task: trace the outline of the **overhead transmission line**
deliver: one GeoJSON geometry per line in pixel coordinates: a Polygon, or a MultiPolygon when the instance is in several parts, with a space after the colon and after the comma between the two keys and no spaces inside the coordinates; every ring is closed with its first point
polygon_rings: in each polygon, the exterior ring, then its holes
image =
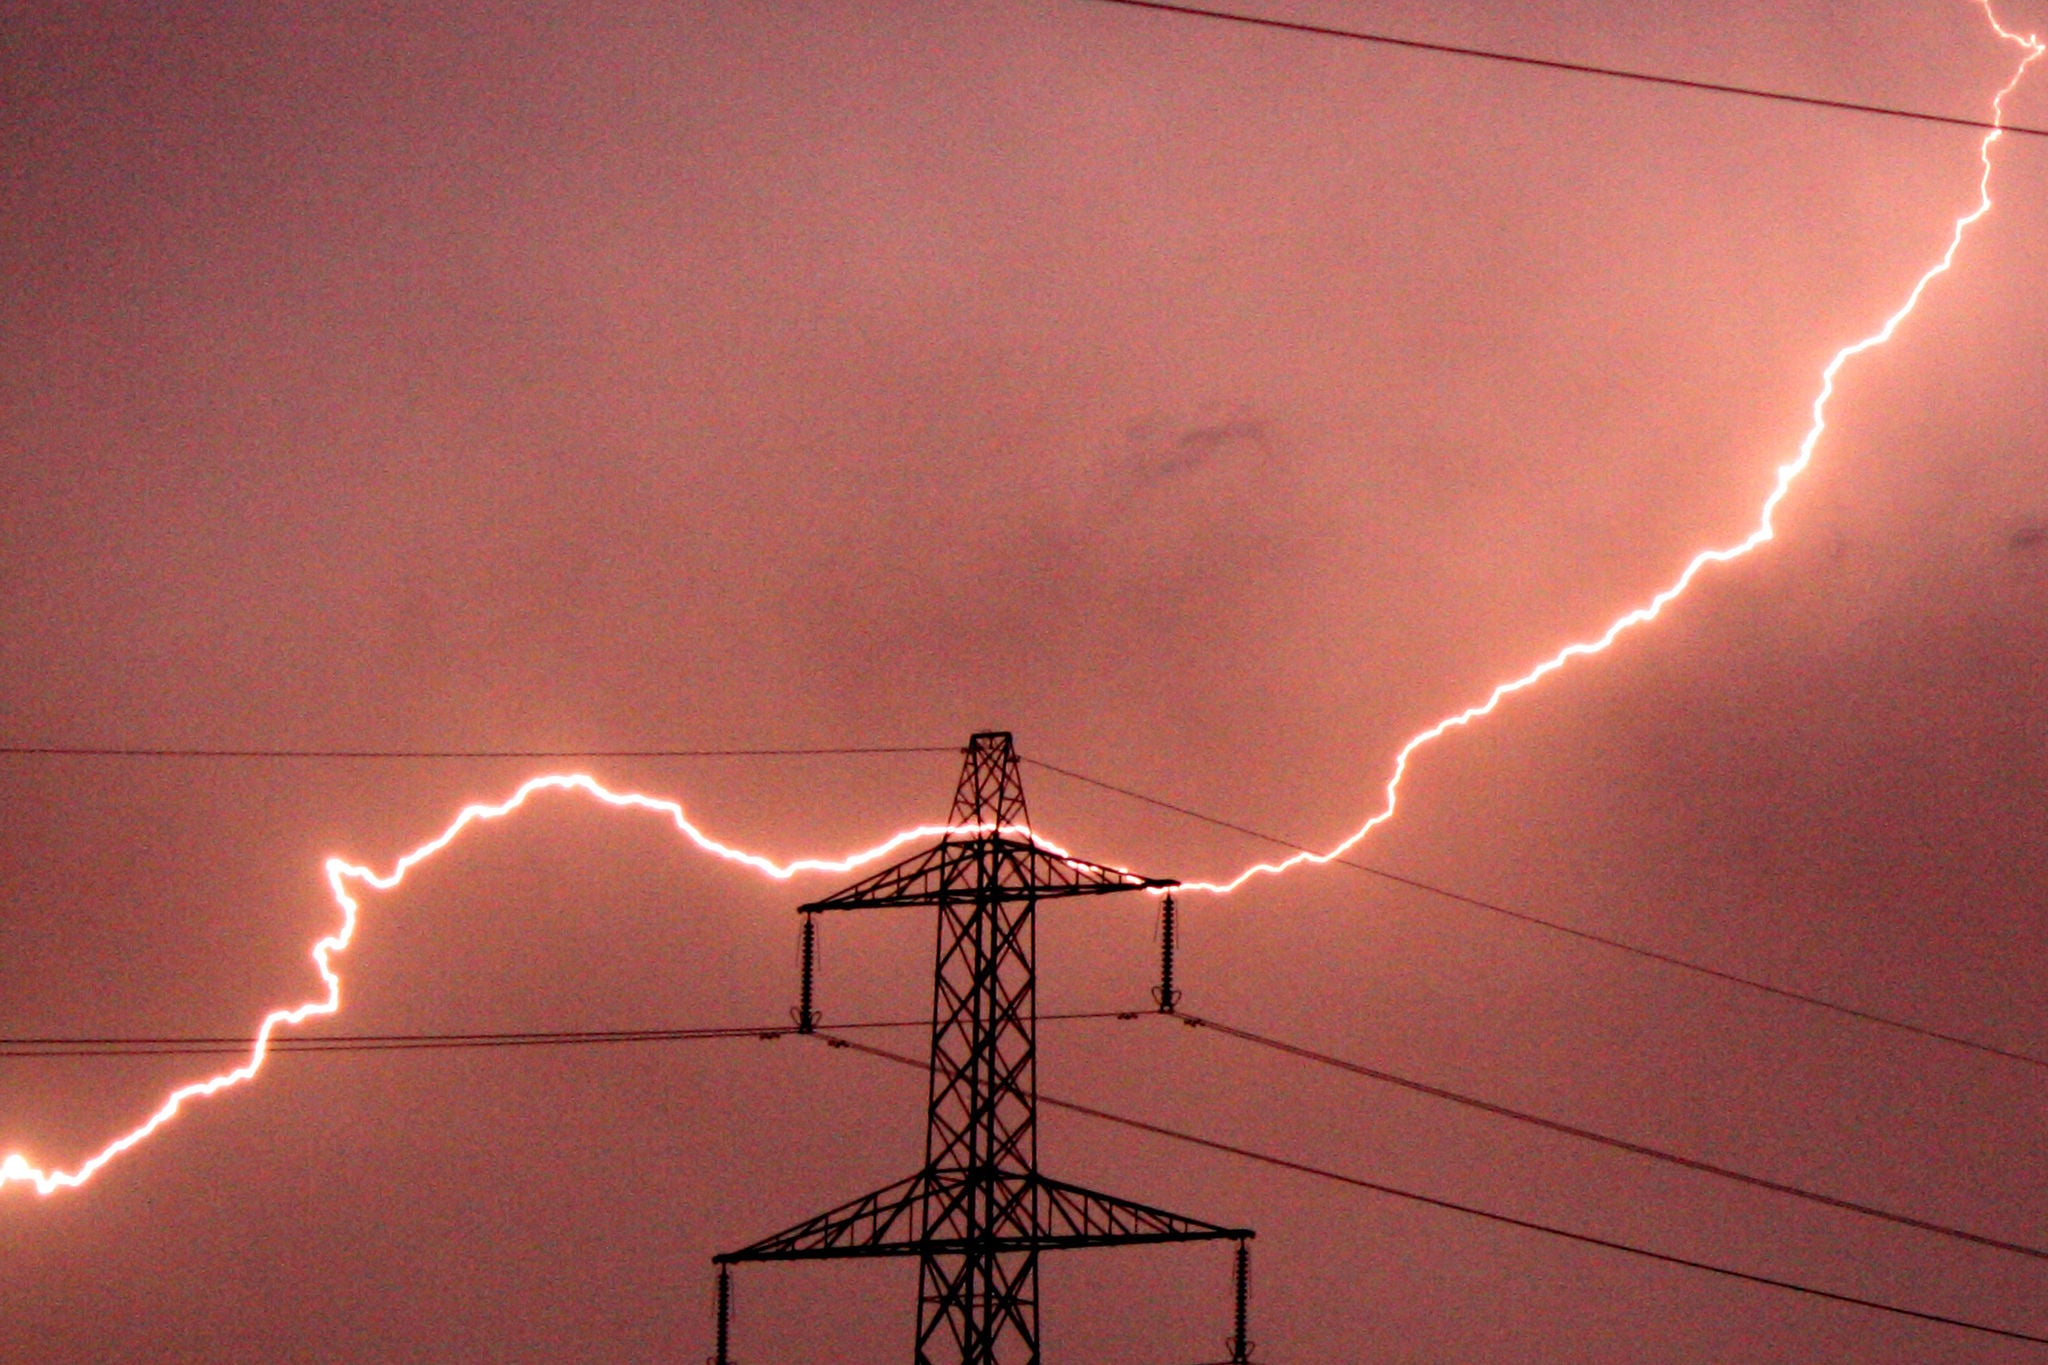
{"type": "MultiPolygon", "coordinates": [[[[2048,1250],[2004,1240],[1761,1177],[1531,1113],[1407,1077],[1199,1015],[1180,1012],[1170,1015],[1185,1025],[1535,1127],[1751,1187],[1993,1249],[2048,1261],[2048,1250]]],[[[772,1025],[533,1031],[342,1034],[273,1037],[267,1048],[273,1054],[463,1050],[753,1039],[771,1041],[802,1032],[794,1025],[772,1025]]],[[[0,1036],[0,1059],[115,1058],[200,1055],[245,1055],[252,1040],[230,1036],[0,1036]]],[[[1118,1019],[1126,1021],[1158,1013],[1151,1010],[1089,1010],[1040,1013],[1039,1022],[1118,1019]]],[[[929,1027],[929,1019],[855,1020],[830,1026],[837,1031],[891,1030],[929,1027]]]]}
{"type": "MultiPolygon", "coordinates": [[[[663,749],[393,749],[177,748],[33,745],[0,745],[0,757],[60,757],[149,759],[284,760],[501,760],[581,758],[732,758],[947,754],[958,752],[958,745],[663,749]]],[[[1395,884],[1694,973],[1871,1023],[2047,1070],[2048,1059],[1920,1025],[1762,981],[1587,930],[1344,856],[1327,860],[1395,884]]],[[[1309,846],[1041,759],[1020,755],[1020,760],[1051,773],[1288,850],[1317,855],[1309,846]]]]}
{"type": "Polygon", "coordinates": [[[2048,1249],[2001,1239],[1803,1188],[1617,1137],[1444,1088],[1202,1016],[1178,1012],[1172,1015],[1184,1024],[1293,1057],[1535,1127],[1732,1182],[1929,1233],[2040,1260],[2048,1260],[2048,1249]]]}
{"type": "Polygon", "coordinates": [[[1396,36],[1382,33],[1156,0],[1091,0],[1096,3],[1174,15],[1232,23],[1316,37],[1330,38],[1467,59],[1473,59],[1578,75],[1609,78],[1698,92],[1745,97],[1809,107],[2036,137],[2048,137],[2048,128],[2009,124],[1881,104],[1845,100],[1584,63],[1396,36]]]}
{"type": "MultiPolygon", "coordinates": [[[[2048,1251],[1849,1201],[1605,1135],[1380,1070],[1205,1017],[1180,1014],[1184,1024],[1545,1129],[1758,1188],[1998,1250],[2048,1260],[2048,1251]]],[[[640,1029],[352,1034],[273,1037],[268,1048],[274,1054],[478,1049],[754,1039],[769,1041],[802,1034],[796,1025],[644,1028],[640,1029]]],[[[1840,1294],[1581,1234],[1352,1177],[1040,1094],[1041,1103],[1282,1168],[1651,1259],[1935,1322],[2046,1344],[2047,1339],[1840,1294]]],[[[229,1036],[65,1036],[0,1038],[0,1059],[244,1054],[251,1041],[229,1036]]],[[[842,1032],[929,1027],[928,1019],[854,1020],[832,1025],[822,1035],[831,1044],[924,1070],[928,1063],[833,1035],[842,1032]]],[[[1042,1012],[1039,1022],[1138,1018],[1157,1011],[1089,1010],[1042,1012]]]]}
{"type": "MultiPolygon", "coordinates": [[[[741,1038],[775,1039],[795,1028],[770,1025],[756,1028],[742,1026],[627,1030],[422,1034],[369,1034],[272,1037],[265,1050],[271,1054],[469,1049],[548,1046],[582,1046],[618,1043],[675,1042],[741,1038]]],[[[0,1039],[0,1059],[244,1055],[252,1051],[253,1038],[166,1036],[162,1037],[21,1037],[0,1039]]],[[[886,1027],[882,1024],[853,1024],[840,1027],[886,1027]]]]}
{"type": "MultiPolygon", "coordinates": [[[[1912,1319],[2048,1347],[2048,1337],[1829,1290],[1637,1246],[1406,1189],[1045,1094],[1036,1096],[1039,1104],[1272,1167],[1530,1231],[1675,1266],[1912,1319]]],[[[927,1063],[850,1039],[834,1037],[827,1029],[819,1034],[829,1045],[923,1071],[927,1063]]]]}
{"type": "MultiPolygon", "coordinates": [[[[501,760],[587,758],[743,758],[957,754],[959,745],[602,749],[401,749],[161,747],[48,745],[0,745],[0,757],[46,757],[152,759],[352,761],[371,760],[501,760]]],[[[1326,860],[1398,885],[1686,971],[1870,1023],[2046,1070],[2048,1059],[1833,1001],[1601,934],[1341,855],[1326,860]]],[[[1294,852],[1321,855],[1307,845],[1038,758],[1022,755],[1019,760],[1051,773],[1294,852]]]]}
{"type": "Polygon", "coordinates": [[[400,749],[147,747],[60,745],[0,745],[0,757],[64,757],[87,758],[256,760],[506,760],[589,758],[734,758],[844,756],[959,753],[956,745],[745,748],[554,749],[400,749]]]}
{"type": "MultiPolygon", "coordinates": [[[[1665,965],[1872,1024],[2038,1068],[2048,1069],[2047,1058],[1943,1031],[1760,980],[1585,929],[1344,856],[1323,860],[1414,890],[1665,965]]],[[[1322,858],[1322,854],[1307,845],[1037,758],[1022,756],[1021,761],[1053,774],[1287,850],[1322,858]]]]}
{"type": "MultiPolygon", "coordinates": [[[[266,1049],[273,1054],[468,1049],[550,1046],[578,1046],[752,1038],[772,1040],[801,1031],[794,1025],[762,1025],[545,1031],[392,1033],[273,1036],[266,1049]]],[[[0,1059],[206,1055],[243,1055],[252,1049],[251,1037],[178,1035],[174,1036],[0,1036],[0,1059]]],[[[877,1030],[931,1027],[929,1019],[859,1020],[831,1025],[840,1030],[877,1030]]],[[[1040,1022],[1137,1017],[1138,1011],[1091,1010],[1039,1013],[1040,1022]]]]}

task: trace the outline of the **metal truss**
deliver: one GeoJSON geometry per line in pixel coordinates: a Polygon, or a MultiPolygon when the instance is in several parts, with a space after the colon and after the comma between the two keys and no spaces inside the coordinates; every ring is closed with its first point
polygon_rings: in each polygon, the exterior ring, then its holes
{"type": "MultiPolygon", "coordinates": [[[[944,905],[980,898],[989,889],[1040,900],[1173,887],[1177,882],[1147,877],[1056,853],[1008,831],[1019,826],[1010,826],[1001,831],[973,835],[949,834],[932,848],[874,874],[833,895],[798,907],[806,912],[944,905]]],[[[955,818],[958,824],[976,823],[955,818]]]]}
{"type": "Polygon", "coordinates": [[[715,1365],[728,1365],[725,1331],[732,1265],[750,1262],[915,1255],[921,1264],[915,1365],[1039,1365],[1038,1258],[1044,1251],[1227,1239],[1237,1243],[1238,1328],[1230,1343],[1233,1361],[1248,1358],[1242,1310],[1250,1229],[1224,1227],[1044,1177],[1037,1165],[1035,909],[1039,900],[1167,888],[1177,884],[1044,849],[1032,838],[1012,736],[990,731],[972,736],[952,808],[952,832],[937,843],[830,896],[804,905],[804,987],[800,1029],[814,1021],[809,987],[816,916],[826,911],[929,905],[938,911],[925,1162],[917,1173],[735,1251],[718,1254],[721,1328],[715,1365]]]}
{"type": "Polygon", "coordinates": [[[924,1255],[964,1255],[972,1251],[1007,1253],[1208,1240],[1237,1240],[1250,1235],[1244,1230],[1207,1223],[1035,1174],[1000,1172],[985,1183],[999,1216],[998,1228],[969,1239],[954,1216],[976,1192],[967,1172],[926,1170],[821,1214],[749,1246],[714,1258],[721,1265],[754,1261],[924,1255]]]}

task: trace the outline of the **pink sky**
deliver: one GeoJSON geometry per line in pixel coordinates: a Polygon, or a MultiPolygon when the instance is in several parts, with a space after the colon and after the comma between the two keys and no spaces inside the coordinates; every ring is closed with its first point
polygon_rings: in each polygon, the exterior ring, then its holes
{"type": "MultiPolygon", "coordinates": [[[[1696,548],[1739,538],[1801,431],[1822,364],[1894,308],[1974,196],[1972,133],[1432,58],[1063,1],[1020,4],[351,12],[207,7],[169,18],[62,6],[11,16],[0,138],[0,741],[371,748],[943,744],[1001,725],[1030,753],[1294,838],[1327,843],[1358,824],[1404,737],[1655,591],[1696,548]]],[[[1635,942],[1995,1043],[2048,1052],[2041,889],[2048,853],[2048,142],[2002,147],[1994,213],[1895,343],[1845,374],[1830,435],[1767,552],[1709,580],[1656,628],[1429,752],[1370,860],[1635,942]]],[[[748,1042],[589,1052],[286,1059],[68,1200],[0,1200],[0,1358],[673,1361],[709,1350],[709,1256],[907,1169],[922,1133],[920,1082],[822,1048],[748,1042]]],[[[2035,1156],[2048,1075],[1729,990],[1330,869],[1188,906],[1188,1006],[1638,1140],[2018,1240],[2048,1240],[2035,1156]]],[[[0,759],[0,1035],[231,1033],[314,986],[303,952],[333,919],[319,861],[336,852],[381,865],[533,764],[168,766],[0,759]]],[[[1042,1138],[1049,1170],[1259,1232],[1255,1336],[1272,1362],[2025,1361],[2025,1349],[1741,1287],[1243,1167],[1055,1115],[1042,1138]]],[[[1915,1307],[2043,1331],[2041,1270],[1673,1174],[1145,1022],[1046,1026],[1045,1089],[1507,1212],[1915,1307]]],[[[693,856],[660,826],[557,802],[478,836],[367,909],[349,968],[348,1032],[776,1021],[792,1001],[795,902],[837,883],[779,887],[693,856]]],[[[2010,65],[1971,5],[1303,4],[1285,13],[1435,39],[1978,116],[2010,65]]],[[[952,759],[603,763],[606,780],[678,796],[716,833],[781,856],[838,851],[944,813],[952,759]]],[[[1051,1357],[1209,1359],[1224,1328],[1224,1256],[1201,1249],[1055,1261],[1044,1276],[1051,1357]]],[[[911,1297],[902,1268],[746,1272],[743,1360],[901,1360],[911,1297]]],[[[0,1149],[75,1160],[196,1068],[193,1061],[0,1061],[0,1149]]],[[[1032,771],[1033,814],[1078,853],[1187,879],[1228,874],[1265,849],[1032,771]]],[[[1150,908],[1049,908],[1041,924],[1044,1007],[1141,1004],[1152,977],[1150,908]]],[[[908,914],[829,927],[825,1007],[840,1019],[926,1009],[931,925],[908,914]]],[[[2039,87],[2011,114],[2048,124],[2039,87]]]]}

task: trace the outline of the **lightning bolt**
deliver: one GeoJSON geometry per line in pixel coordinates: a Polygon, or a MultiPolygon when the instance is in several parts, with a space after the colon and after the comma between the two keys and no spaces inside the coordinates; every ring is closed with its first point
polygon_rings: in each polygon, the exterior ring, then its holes
{"type": "Polygon", "coordinates": [[[1873,333],[1840,349],[1825,367],[1811,410],[1811,422],[1793,457],[1779,466],[1755,528],[1739,542],[1698,552],[1669,585],[1641,605],[1616,618],[1595,638],[1569,644],[1519,676],[1496,685],[1482,702],[1450,715],[1410,737],[1397,753],[1379,810],[1333,848],[1321,853],[1302,852],[1278,861],[1256,863],[1224,882],[1189,883],[1182,889],[1227,894],[1257,876],[1278,874],[1304,864],[1324,864],[1343,856],[1396,814],[1401,784],[1417,751],[1493,713],[1507,700],[1578,660],[1604,652],[1626,633],[1656,620],[1666,607],[1684,595],[1705,569],[1739,560],[1776,537],[1776,514],[1796,481],[1805,473],[1827,428],[1826,411],[1841,371],[1851,359],[1887,343],[1917,307],[1927,288],[1952,267],[1967,230],[1991,210],[1992,147],[2004,136],[2004,104],[2048,46],[2037,36],[2010,32],[1999,23],[1990,0],[1975,0],[2000,40],[2021,46],[2027,53],[1992,101],[1994,129],[1984,135],[1979,147],[1981,169],[1976,206],[1955,221],[1945,253],[1915,283],[1902,304],[1873,333]]]}
{"type": "Polygon", "coordinates": [[[254,1079],[266,1063],[275,1031],[339,1013],[343,981],[331,962],[333,955],[347,950],[355,935],[361,908],[356,892],[365,888],[383,893],[397,888],[412,869],[442,851],[473,826],[502,819],[524,807],[535,794],[554,791],[579,792],[613,809],[642,811],[667,816],[682,835],[703,852],[782,882],[804,873],[846,873],[883,858],[906,845],[949,834],[970,836],[994,831],[1027,837],[1057,857],[1071,857],[1065,849],[1023,826],[925,825],[905,829],[866,849],[838,858],[807,857],[783,862],[727,844],[704,832],[676,800],[612,791],[587,774],[550,774],[529,779],[499,804],[468,804],[438,835],[399,857],[385,874],[335,856],[325,861],[328,886],[342,914],[339,929],[315,943],[310,953],[325,987],[324,995],[290,1008],[272,1010],[259,1024],[246,1062],[209,1078],[174,1089],[144,1121],[71,1170],[42,1170],[18,1152],[0,1161],[0,1190],[12,1183],[30,1183],[42,1195],[82,1186],[107,1164],[138,1145],[176,1117],[189,1101],[204,1099],[254,1079]]]}
{"type": "MultiPolygon", "coordinates": [[[[342,982],[331,961],[353,941],[361,908],[358,890],[393,891],[413,868],[442,851],[471,827],[510,816],[541,792],[579,792],[609,807],[667,816],[681,834],[701,851],[782,882],[804,873],[847,873],[928,837],[989,832],[986,826],[923,825],[903,830],[868,848],[839,858],[801,858],[784,862],[725,843],[708,834],[672,799],[611,791],[587,774],[552,774],[529,779],[502,803],[466,805],[438,835],[401,856],[385,873],[332,856],[323,867],[341,916],[340,928],[316,942],[310,953],[326,990],[318,998],[264,1015],[246,1060],[238,1066],[173,1090],[145,1120],[72,1169],[41,1169],[18,1151],[0,1160],[0,1188],[27,1184],[41,1196],[83,1186],[112,1161],[138,1146],[179,1115],[187,1104],[252,1081],[264,1067],[275,1032],[339,1013],[342,982]]],[[[2022,35],[2002,27],[1989,0],[1974,0],[2001,41],[2017,45],[2027,53],[1992,102],[1994,128],[1979,142],[1980,173],[1977,204],[1955,221],[1943,256],[1916,281],[1905,300],[1875,332],[1839,350],[1824,369],[1807,431],[1792,458],[1779,466],[1754,530],[1735,544],[1698,552],[1671,583],[1644,603],[1616,618],[1595,638],[1569,644],[1517,677],[1496,685],[1482,702],[1445,717],[1408,739],[1396,755],[1379,809],[1332,849],[1252,865],[1226,881],[1187,883],[1184,890],[1229,894],[1253,878],[1338,859],[1393,817],[1413,755],[1425,747],[1495,712],[1503,703],[1577,660],[1604,652],[1626,633],[1655,620],[1709,567],[1737,561],[1775,538],[1777,511],[1808,466],[1827,427],[1826,410],[1841,370],[1853,358],[1890,341],[1932,283],[1951,269],[1967,231],[1991,210],[1992,147],[2003,137],[2004,104],[2048,47],[2035,35],[2022,35]]],[[[1066,851],[1024,827],[1004,827],[1065,858],[1066,851]]]]}

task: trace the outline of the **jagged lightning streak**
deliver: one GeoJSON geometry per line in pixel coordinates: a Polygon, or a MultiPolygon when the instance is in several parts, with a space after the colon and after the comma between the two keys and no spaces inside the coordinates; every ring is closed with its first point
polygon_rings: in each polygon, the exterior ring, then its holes
{"type": "MultiPolygon", "coordinates": [[[[986,833],[987,826],[924,825],[900,831],[877,845],[840,858],[800,858],[785,863],[726,844],[704,832],[676,801],[634,793],[613,792],[587,774],[553,774],[529,779],[501,804],[468,804],[438,835],[401,856],[385,874],[334,856],[324,863],[328,884],[342,915],[340,928],[314,945],[311,954],[326,990],[322,997],[265,1015],[254,1037],[248,1061],[215,1076],[174,1089],[146,1120],[71,1170],[43,1170],[17,1152],[0,1161],[0,1189],[11,1183],[30,1183],[40,1195],[82,1186],[107,1164],[138,1145],[178,1115],[188,1101],[203,1099],[253,1079],[265,1065],[275,1031],[339,1012],[342,980],[331,964],[333,955],[346,950],[354,938],[361,906],[351,886],[386,891],[396,888],[413,868],[442,851],[472,826],[501,819],[524,807],[534,794],[549,791],[578,791],[610,807],[667,815],[682,835],[702,851],[781,881],[803,873],[844,873],[876,861],[906,845],[950,833],[986,833]]],[[[1004,826],[1002,831],[1029,837],[1056,856],[1069,857],[1065,849],[1021,826],[1004,826]]]]}
{"type": "MultiPolygon", "coordinates": [[[[861,852],[834,859],[806,858],[782,862],[717,841],[692,822],[675,800],[611,791],[585,774],[556,774],[530,779],[502,803],[467,805],[439,835],[400,857],[386,874],[333,857],[324,864],[329,886],[342,913],[341,928],[316,943],[311,954],[325,987],[324,996],[265,1016],[256,1033],[247,1062],[212,1077],[176,1088],[145,1121],[69,1171],[40,1169],[18,1152],[0,1160],[0,1191],[13,1184],[31,1185],[41,1195],[78,1187],[175,1118],[186,1104],[252,1080],[263,1069],[275,1031],[339,1012],[342,983],[330,960],[352,942],[361,908],[351,886],[386,891],[396,888],[412,868],[446,848],[470,826],[508,816],[540,791],[577,790],[611,807],[665,814],[699,850],[782,881],[804,872],[850,872],[907,844],[948,833],[978,833],[981,828],[928,825],[907,829],[861,852]]],[[[1410,738],[1398,751],[1380,810],[1331,850],[1252,865],[1225,882],[1189,883],[1184,889],[1227,894],[1257,876],[1278,874],[1300,865],[1328,863],[1357,845],[1394,815],[1411,758],[1421,748],[1496,711],[1505,700],[1536,685],[1574,660],[1603,652],[1626,632],[1656,619],[1708,567],[1740,559],[1775,537],[1775,513],[1810,463],[1826,427],[1826,409],[1840,372],[1850,359],[1891,340],[1933,281],[1951,269],[1967,230],[1990,211],[1991,148],[2003,137],[2004,103],[2048,48],[2037,36],[2014,33],[2001,26],[1989,0],[1975,0],[1999,38],[2027,52],[1992,102],[1995,128],[1981,140],[1977,206],[1956,220],[1942,258],[1916,281],[1903,304],[1874,333],[1838,351],[1824,370],[1808,429],[1793,458],[1780,466],[1754,531],[1736,544],[1697,553],[1672,583],[1643,605],[1618,617],[1596,638],[1568,645],[1520,676],[1497,685],[1483,702],[1444,718],[1410,738]]],[[[1059,857],[1066,854],[1039,834],[1018,828],[1059,857]]]]}
{"type": "Polygon", "coordinates": [[[1991,148],[2004,136],[2004,104],[2048,46],[2036,35],[2010,32],[2000,24],[1989,0],[1976,0],[2000,40],[2020,46],[2027,52],[1992,102],[1994,128],[1981,140],[1978,204],[1954,222],[1946,252],[1915,283],[1905,300],[1877,331],[1839,350],[1825,368],[1811,411],[1811,423],[1793,458],[1778,467],[1755,529],[1734,545],[1698,552],[1667,587],[1640,606],[1618,617],[1597,637],[1568,645],[1519,676],[1494,687],[1484,701],[1442,719],[1413,736],[1398,750],[1380,809],[1340,843],[1323,853],[1301,852],[1280,860],[1254,864],[1226,881],[1187,884],[1183,890],[1229,893],[1256,876],[1277,874],[1304,864],[1324,864],[1342,856],[1396,814],[1400,787],[1413,756],[1424,747],[1495,712],[1506,699],[1532,687],[1575,660],[1604,652],[1626,632],[1658,619],[1664,608],[1684,594],[1705,568],[1738,560],[1776,537],[1775,515],[1794,484],[1810,465],[1827,426],[1826,410],[1842,368],[1854,357],[1887,343],[1912,312],[1931,283],[1951,269],[1967,230],[1990,211],[1991,148]]]}

